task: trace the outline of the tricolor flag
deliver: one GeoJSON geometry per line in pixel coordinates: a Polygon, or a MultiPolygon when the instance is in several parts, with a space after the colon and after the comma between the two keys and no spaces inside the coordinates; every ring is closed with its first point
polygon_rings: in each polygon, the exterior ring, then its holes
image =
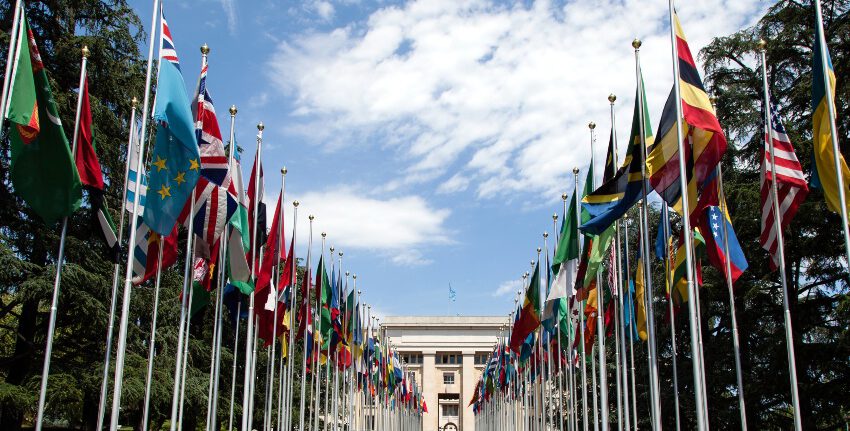
{"type": "Polygon", "coordinates": [[[778,196],[781,227],[782,231],[789,225],[809,191],[807,182],[790,140],[786,133],[780,116],[775,107],[771,103],[770,108],[772,130],[766,138],[762,161],[761,190],[761,204],[762,208],[760,245],[771,254],[771,268],[775,270],[779,263],[777,235],[774,222],[772,184],[775,176],[778,196]],[[768,138],[773,142],[776,169],[775,175],[772,168],[771,157],[768,138]]]}
{"type": "Polygon", "coordinates": [[[747,268],[748,264],[738,241],[728,213],[724,213],[718,206],[708,206],[705,215],[701,220],[702,231],[711,234],[705,238],[706,247],[709,260],[719,271],[726,275],[726,265],[728,260],[733,284],[747,268]],[[726,236],[729,253],[728,257],[725,251],[724,236],[726,236]]]}
{"type": "Polygon", "coordinates": [[[12,123],[9,133],[11,147],[10,152],[9,176],[16,194],[22,198],[46,223],[51,224],[73,213],[81,204],[81,183],[68,141],[65,135],[44,65],[23,8],[19,28],[13,30],[18,32],[17,46],[12,47],[14,52],[7,111],[1,115],[12,123]]]}

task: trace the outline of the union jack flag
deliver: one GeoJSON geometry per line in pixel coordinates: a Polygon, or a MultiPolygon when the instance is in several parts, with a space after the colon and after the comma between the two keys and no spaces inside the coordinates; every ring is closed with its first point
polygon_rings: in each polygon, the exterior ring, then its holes
{"type": "Polygon", "coordinates": [[[765,145],[763,153],[761,183],[761,199],[762,211],[760,245],[771,254],[771,268],[775,270],[779,263],[777,235],[774,228],[773,197],[771,189],[774,176],[768,138],[773,142],[776,169],[775,173],[781,225],[783,230],[789,225],[809,191],[806,179],[789,138],[783,126],[781,117],[771,102],[770,111],[772,127],[770,131],[770,136],[765,136],[765,145]]]}
{"type": "Polygon", "coordinates": [[[162,4],[160,9],[161,15],[161,22],[160,55],[161,59],[171,62],[173,64],[180,70],[179,60],[177,54],[170,31],[169,27],[164,16],[162,4]]]}
{"type": "Polygon", "coordinates": [[[228,164],[228,159],[225,153],[222,141],[222,137],[217,119],[213,102],[206,85],[208,65],[204,64],[202,68],[196,95],[197,103],[194,110],[196,121],[196,133],[201,159],[200,174],[217,185],[228,187],[230,183],[228,164]]]}

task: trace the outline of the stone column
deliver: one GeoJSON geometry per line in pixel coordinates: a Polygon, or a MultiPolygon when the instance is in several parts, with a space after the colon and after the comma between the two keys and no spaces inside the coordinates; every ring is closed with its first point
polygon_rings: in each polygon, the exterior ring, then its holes
{"type": "Polygon", "coordinates": [[[461,393],[459,402],[460,420],[462,426],[460,431],[474,431],[475,427],[474,414],[472,410],[472,406],[467,405],[471,399],[475,387],[476,381],[478,377],[474,365],[474,351],[463,351],[462,356],[461,387],[461,393]]]}
{"type": "Polygon", "coordinates": [[[422,416],[423,431],[437,431],[438,426],[437,422],[439,405],[438,404],[438,386],[436,381],[437,377],[435,367],[435,350],[426,350],[422,352],[423,357],[422,372],[421,376],[422,380],[423,396],[429,411],[422,416]]]}

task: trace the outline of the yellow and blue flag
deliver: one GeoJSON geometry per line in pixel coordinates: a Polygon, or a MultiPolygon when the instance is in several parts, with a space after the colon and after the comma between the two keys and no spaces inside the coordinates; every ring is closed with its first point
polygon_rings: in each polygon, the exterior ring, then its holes
{"type": "MultiPolygon", "coordinates": [[[[832,124],[834,119],[830,117],[828,103],[834,103],[836,79],[828,49],[822,45],[820,36],[816,36],[813,51],[813,67],[812,98],[813,122],[813,164],[812,175],[810,183],[814,187],[822,189],[829,209],[835,212],[840,212],[840,203],[838,179],[834,159],[835,155],[832,144],[832,124]],[[822,70],[822,63],[825,59],[827,66],[826,77],[822,70]],[[832,100],[827,100],[827,79],[832,100]]],[[[842,173],[845,195],[850,195],[850,189],[847,184],[850,179],[850,171],[843,156],[839,154],[839,160],[842,173]]]]}
{"type": "Polygon", "coordinates": [[[144,221],[155,232],[166,235],[170,232],[193,191],[200,175],[200,157],[190,103],[174,46],[168,26],[161,9],[161,37],[159,71],[157,86],[156,102],[153,115],[157,125],[156,141],[152,152],[148,183],[148,190],[153,193],[146,201],[146,209],[144,213],[144,221]]]}

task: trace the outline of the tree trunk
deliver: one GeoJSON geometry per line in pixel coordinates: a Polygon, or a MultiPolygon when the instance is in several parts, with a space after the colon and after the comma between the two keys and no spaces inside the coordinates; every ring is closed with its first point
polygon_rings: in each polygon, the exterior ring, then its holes
{"type": "MultiPolygon", "coordinates": [[[[22,306],[17,331],[14,355],[9,363],[6,379],[6,383],[11,385],[20,386],[31,373],[32,366],[34,362],[35,350],[32,341],[35,333],[38,310],[38,300],[32,299],[25,302],[22,306]]],[[[0,408],[0,429],[9,431],[20,430],[24,416],[24,411],[17,410],[14,406],[4,403],[0,408]]]]}

